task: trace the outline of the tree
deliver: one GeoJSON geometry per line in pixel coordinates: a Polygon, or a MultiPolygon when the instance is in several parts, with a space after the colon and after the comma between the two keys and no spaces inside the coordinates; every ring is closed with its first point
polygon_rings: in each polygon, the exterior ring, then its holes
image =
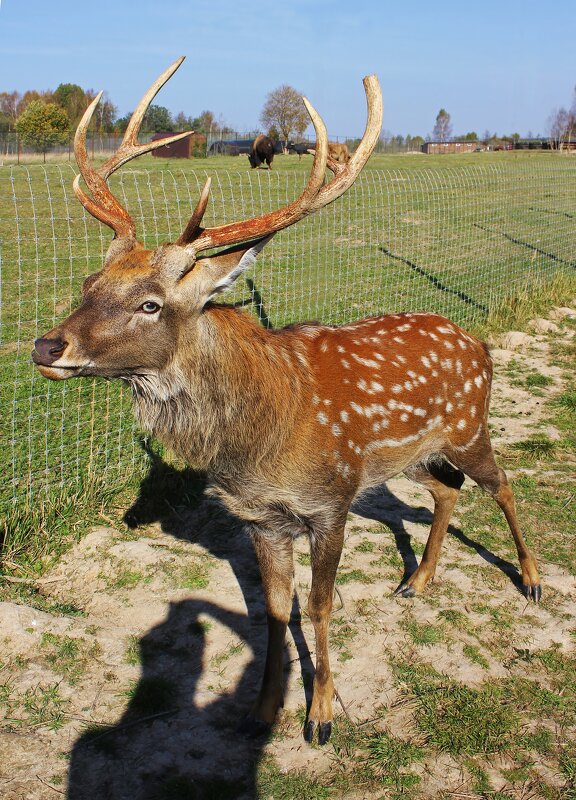
{"type": "Polygon", "coordinates": [[[9,129],[14,129],[18,116],[18,106],[21,100],[20,92],[14,91],[12,92],[4,92],[0,93],[0,112],[4,115],[8,122],[9,129]]]}
{"type": "Polygon", "coordinates": [[[463,136],[463,141],[478,141],[478,136],[476,132],[475,131],[471,131],[467,133],[463,136]]]}
{"type": "Polygon", "coordinates": [[[58,105],[66,111],[71,128],[76,128],[87,107],[94,98],[94,93],[90,91],[86,92],[78,85],[70,83],[60,84],[53,93],[52,100],[58,105]]]}
{"type": "Polygon", "coordinates": [[[212,129],[217,127],[216,119],[214,113],[208,110],[204,110],[200,115],[198,119],[199,123],[198,130],[208,135],[211,133],[212,129]]]}
{"type": "Polygon", "coordinates": [[[301,138],[308,125],[310,120],[299,92],[291,86],[282,85],[267,95],[266,101],[260,116],[260,120],[265,129],[274,127],[279,131],[285,146],[292,135],[301,138]]]}
{"type": "Polygon", "coordinates": [[[69,122],[67,114],[61,107],[54,103],[45,103],[39,100],[31,102],[24,113],[20,115],[16,123],[16,129],[23,144],[31,146],[43,153],[45,162],[46,152],[52,147],[57,144],[66,142],[69,135],[69,122]]]}
{"type": "Polygon", "coordinates": [[[436,122],[432,134],[434,140],[441,142],[446,142],[451,137],[452,133],[451,118],[449,113],[443,108],[441,108],[436,118],[436,122]]]}
{"type": "Polygon", "coordinates": [[[142,124],[142,130],[149,132],[170,132],[174,130],[174,123],[170,111],[165,107],[157,105],[151,105],[145,113],[142,124]]]}
{"type": "Polygon", "coordinates": [[[117,109],[105,94],[102,98],[95,111],[93,118],[96,132],[100,135],[109,134],[114,130],[114,123],[117,113],[117,109]]]}

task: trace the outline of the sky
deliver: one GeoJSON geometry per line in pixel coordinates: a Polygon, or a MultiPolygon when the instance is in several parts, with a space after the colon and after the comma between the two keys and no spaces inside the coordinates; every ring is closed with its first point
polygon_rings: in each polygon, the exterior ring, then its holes
{"type": "Polygon", "coordinates": [[[455,136],[472,131],[547,135],[550,112],[572,103],[576,81],[576,3],[554,3],[541,0],[396,0],[200,0],[97,0],[0,0],[0,91],[53,90],[61,83],[77,83],[85,89],[105,90],[121,116],[132,110],[152,81],[181,54],[188,58],[154,101],[172,112],[195,116],[207,109],[239,132],[260,129],[259,117],[268,93],[286,83],[307,96],[324,119],[331,137],[354,137],[363,134],[366,108],[361,78],[370,73],[378,74],[384,98],[384,129],[393,134],[430,135],[440,107],[449,111],[455,136]]]}

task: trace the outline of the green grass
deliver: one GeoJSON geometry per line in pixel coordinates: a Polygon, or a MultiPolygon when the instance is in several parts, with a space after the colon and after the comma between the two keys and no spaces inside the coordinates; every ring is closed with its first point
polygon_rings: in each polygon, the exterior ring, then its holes
{"type": "MultiPolygon", "coordinates": [[[[333,206],[275,237],[250,276],[264,304],[260,310],[277,326],[299,319],[312,318],[339,323],[386,310],[439,310],[466,326],[504,326],[547,304],[566,301],[575,287],[574,271],[575,234],[572,215],[576,204],[575,165],[572,160],[545,153],[478,154],[451,157],[375,156],[355,186],[333,206]]],[[[83,277],[99,268],[111,235],[83,212],[70,190],[74,169],[68,164],[0,167],[0,405],[3,409],[3,482],[0,492],[0,542],[6,570],[40,571],[81,533],[81,520],[93,520],[99,508],[111,506],[115,487],[125,485],[127,476],[142,476],[147,458],[135,435],[128,392],[118,383],[92,380],[51,383],[40,378],[28,359],[34,339],[67,315],[77,302],[83,277]]],[[[208,174],[213,178],[212,198],[205,218],[208,226],[265,212],[296,196],[303,186],[311,160],[279,156],[272,172],[249,170],[247,160],[229,157],[173,162],[148,157],[111,178],[111,186],[134,215],[141,238],[148,247],[177,238],[208,174]]],[[[239,282],[229,300],[243,301],[255,297],[245,282],[239,282]]]]}
{"type": "Polygon", "coordinates": [[[296,800],[296,798],[306,798],[306,800],[328,800],[331,796],[331,790],[321,781],[309,776],[303,771],[293,771],[287,772],[280,770],[272,758],[264,758],[259,766],[257,773],[257,789],[259,798],[274,798],[274,800],[296,800]]]}
{"type": "Polygon", "coordinates": [[[14,729],[32,727],[45,727],[53,731],[59,730],[63,725],[67,703],[61,694],[58,684],[45,685],[39,684],[22,692],[15,689],[9,685],[0,685],[0,711],[3,715],[3,725],[9,729],[14,729]]]}
{"type": "Polygon", "coordinates": [[[455,756],[464,754],[471,755],[503,752],[512,749],[520,735],[520,721],[518,715],[506,696],[501,686],[494,682],[485,683],[478,689],[454,682],[428,666],[397,663],[395,668],[397,680],[402,684],[407,695],[414,702],[416,727],[429,745],[440,751],[445,751],[455,756]]]}
{"type": "Polygon", "coordinates": [[[100,647],[95,641],[91,643],[81,637],[75,637],[63,636],[48,632],[44,632],[41,637],[40,646],[40,653],[43,659],[54,672],[63,676],[72,685],[77,684],[80,678],[91,662],[99,655],[100,647]]]}

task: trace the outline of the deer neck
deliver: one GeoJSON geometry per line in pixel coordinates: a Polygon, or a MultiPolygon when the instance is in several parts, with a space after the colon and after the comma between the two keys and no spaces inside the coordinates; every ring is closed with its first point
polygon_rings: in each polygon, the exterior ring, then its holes
{"type": "Polygon", "coordinates": [[[245,313],[231,307],[214,305],[205,310],[192,338],[185,333],[172,362],[160,373],[150,376],[137,376],[131,379],[135,411],[140,425],[197,469],[233,474],[269,460],[285,448],[301,411],[311,394],[306,372],[305,342],[294,345],[294,330],[267,331],[245,313]]]}

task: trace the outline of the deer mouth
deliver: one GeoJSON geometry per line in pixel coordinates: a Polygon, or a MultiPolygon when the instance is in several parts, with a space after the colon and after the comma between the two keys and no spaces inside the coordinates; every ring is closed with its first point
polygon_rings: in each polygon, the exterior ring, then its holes
{"type": "Polygon", "coordinates": [[[84,374],[84,368],[77,366],[60,366],[48,365],[36,360],[33,353],[32,359],[42,376],[54,380],[62,380],[84,374]]]}

